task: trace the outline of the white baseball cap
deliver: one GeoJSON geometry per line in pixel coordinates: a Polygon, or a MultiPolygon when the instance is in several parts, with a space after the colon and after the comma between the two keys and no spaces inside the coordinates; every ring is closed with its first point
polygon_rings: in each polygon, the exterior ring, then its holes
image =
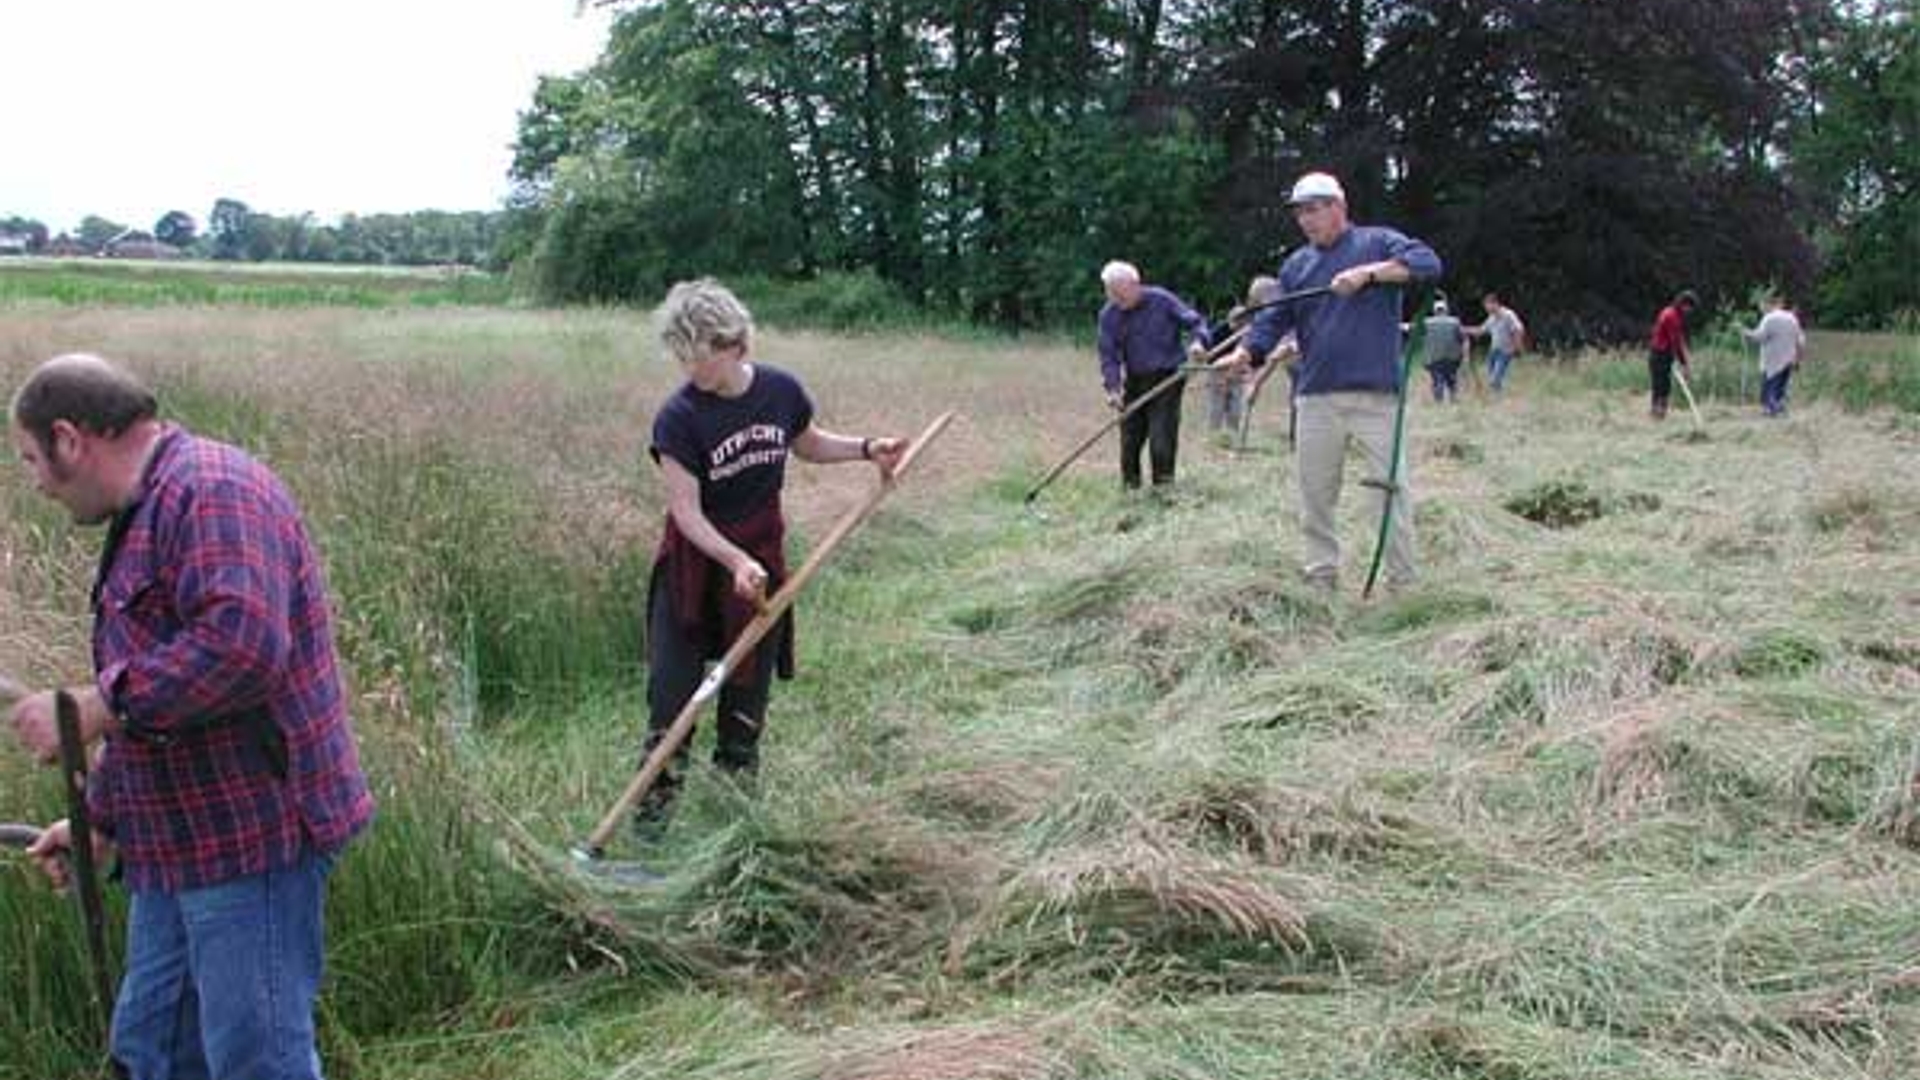
{"type": "Polygon", "coordinates": [[[1300,177],[1293,186],[1288,202],[1290,206],[1313,200],[1328,199],[1345,202],[1344,190],[1337,179],[1330,174],[1323,172],[1310,172],[1300,177]]]}

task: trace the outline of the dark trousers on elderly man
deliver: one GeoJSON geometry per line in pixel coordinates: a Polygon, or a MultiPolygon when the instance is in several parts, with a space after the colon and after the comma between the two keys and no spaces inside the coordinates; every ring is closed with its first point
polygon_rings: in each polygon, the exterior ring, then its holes
{"type": "MultiPolygon", "coordinates": [[[[1174,478],[1184,386],[1165,391],[1146,407],[1126,418],[1121,427],[1121,468],[1123,484],[1127,489],[1137,489],[1141,483],[1140,457],[1143,446],[1149,450],[1152,483],[1157,486],[1171,483],[1174,478]]],[[[1123,401],[1129,407],[1169,378],[1182,378],[1178,370],[1126,375],[1123,401]]]]}

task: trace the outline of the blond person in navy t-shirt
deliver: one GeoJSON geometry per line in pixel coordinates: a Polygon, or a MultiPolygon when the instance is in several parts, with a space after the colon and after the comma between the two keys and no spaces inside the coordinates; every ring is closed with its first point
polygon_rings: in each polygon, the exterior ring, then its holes
{"type": "MultiPolygon", "coordinates": [[[[663,403],[654,420],[649,454],[661,469],[668,515],[649,585],[647,608],[650,725],[644,751],[651,752],[702,679],[706,662],[719,657],[785,579],[785,523],[780,497],[789,456],[820,464],[870,461],[884,478],[892,475],[907,447],[905,439],[843,435],[814,424],[814,404],[796,377],[781,369],[751,360],[754,321],[733,293],[709,278],[675,284],[652,318],[666,354],[679,363],[688,381],[663,403]]],[[[792,677],[791,611],[721,688],[714,764],[728,771],[748,773],[756,770],[772,675],[792,677]]],[[[665,827],[686,755],[685,746],[637,810],[636,825],[654,834],[665,827]]]]}

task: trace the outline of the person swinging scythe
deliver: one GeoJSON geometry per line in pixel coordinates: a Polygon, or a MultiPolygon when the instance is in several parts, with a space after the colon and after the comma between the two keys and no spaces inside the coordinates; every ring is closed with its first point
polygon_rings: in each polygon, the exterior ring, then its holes
{"type": "Polygon", "coordinates": [[[1270,306],[1255,319],[1241,345],[1218,362],[1224,366],[1265,366],[1267,356],[1287,332],[1295,333],[1301,353],[1298,390],[1297,475],[1300,519],[1306,545],[1302,569],[1308,583],[1331,592],[1337,585],[1341,554],[1334,522],[1348,444],[1359,446],[1376,491],[1383,523],[1376,562],[1383,559],[1389,587],[1406,587],[1415,579],[1411,499],[1403,468],[1402,365],[1399,361],[1402,285],[1438,279],[1444,266],[1428,244],[1386,227],[1355,225],[1349,221],[1345,192],[1336,177],[1313,171],[1295,182],[1288,201],[1296,221],[1309,242],[1286,259],[1277,275],[1284,292],[1323,287],[1331,294],[1309,303],[1270,306]]]}
{"type": "Polygon", "coordinates": [[[646,605],[649,725],[639,773],[575,853],[583,863],[599,862],[611,837],[627,814],[642,841],[658,840],[667,827],[681,779],[675,765],[687,756],[686,741],[704,703],[717,699],[719,708],[714,764],[748,783],[756,772],[773,677],[792,674],[792,623],[785,616],[794,596],[830,550],[866,517],[919,449],[937,435],[951,417],[938,419],[914,444],[896,436],[866,437],[838,433],[816,423],[814,402],[795,375],[753,357],[755,323],[746,307],[721,283],[705,278],[676,284],[653,314],[663,351],[687,379],[661,406],[654,419],[649,453],[661,470],[668,514],[651,576],[646,605]],[[790,457],[818,464],[866,464],[877,470],[882,486],[835,529],[797,573],[787,574],[782,493],[790,457]]]}

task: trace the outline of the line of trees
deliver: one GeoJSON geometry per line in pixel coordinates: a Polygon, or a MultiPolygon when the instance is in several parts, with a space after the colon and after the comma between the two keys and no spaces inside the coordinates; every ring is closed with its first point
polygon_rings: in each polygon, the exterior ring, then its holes
{"type": "Polygon", "coordinates": [[[1823,323],[1883,321],[1920,303],[1908,262],[1920,243],[1915,0],[1617,0],[1604,4],[1524,0],[653,0],[625,5],[599,62],[575,76],[544,79],[521,118],[504,250],[549,299],[647,299],[685,275],[870,273],[929,308],[1012,327],[1087,319],[1100,262],[1121,256],[1208,306],[1221,306],[1299,239],[1282,206],[1284,187],[1305,168],[1330,168],[1345,180],[1358,219],[1391,223],[1432,240],[1448,259],[1455,293],[1496,289],[1514,298],[1538,331],[1565,340],[1639,335],[1657,304],[1682,286],[1733,299],[1762,283],[1782,284],[1823,323]]]}
{"type": "Polygon", "coordinates": [[[72,233],[52,237],[43,222],[18,216],[0,218],[0,234],[23,238],[27,252],[104,253],[115,240],[134,235],[142,256],[157,250],[145,241],[157,241],[184,255],[225,261],[280,261],[351,264],[492,266],[509,218],[505,212],[463,212],[425,211],[393,214],[343,215],[337,223],[323,224],[307,213],[283,216],[256,211],[240,200],[222,197],[214,203],[204,230],[190,213],[170,209],[144,231],[97,215],[86,216],[72,233]]]}

